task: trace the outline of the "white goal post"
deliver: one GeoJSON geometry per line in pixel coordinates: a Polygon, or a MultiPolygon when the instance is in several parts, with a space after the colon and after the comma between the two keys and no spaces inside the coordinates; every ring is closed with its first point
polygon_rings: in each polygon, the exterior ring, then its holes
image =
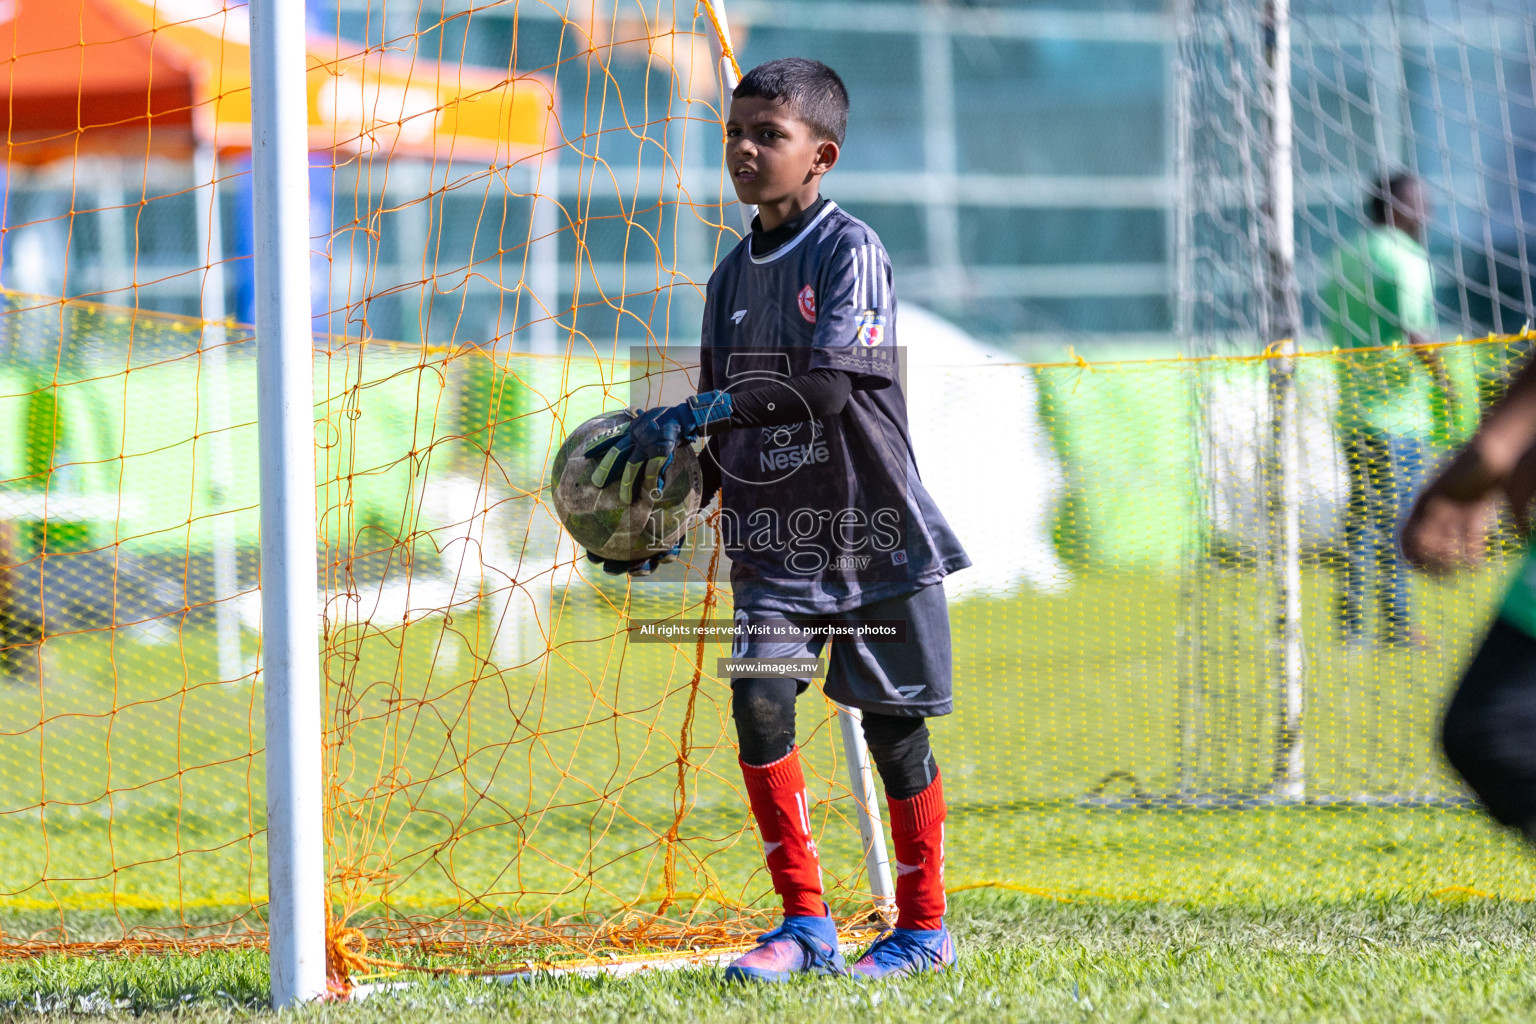
{"type": "Polygon", "coordinates": [[[269,933],[272,1005],[279,1009],[324,996],[327,982],[327,901],[323,831],[321,692],[318,633],[312,335],[309,253],[308,114],[304,4],[283,0],[254,0],[251,4],[251,84],[260,481],[262,648],[265,713],[269,933]]]}

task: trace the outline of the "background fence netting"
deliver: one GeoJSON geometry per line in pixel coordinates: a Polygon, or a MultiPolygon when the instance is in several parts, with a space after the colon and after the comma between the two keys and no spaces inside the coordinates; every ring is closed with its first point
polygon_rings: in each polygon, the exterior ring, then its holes
{"type": "MultiPolygon", "coordinates": [[[[635,584],[596,571],[561,532],[544,491],[555,449],[577,423],[648,392],[653,370],[697,342],[707,273],[738,236],[719,161],[722,92],[712,23],[691,2],[433,7],[342,4],[310,39],[316,458],[324,676],[326,839],[334,947],[351,970],[472,944],[500,963],[735,941],[777,914],[740,783],[719,645],[631,642],[634,620],[729,618],[730,590],[707,523],[677,578],[635,584]]],[[[1353,492],[1381,461],[1340,418],[1341,390],[1395,377],[1416,358],[1402,349],[1326,352],[1311,304],[1295,368],[1295,485],[1278,489],[1265,299],[1262,157],[1262,82],[1224,75],[1263,63],[1256,23],[1195,3],[1180,23],[1180,196],[1177,280],[1181,359],[1014,363],[913,304],[901,312],[916,460],[976,565],[949,579],[958,711],[934,727],[948,797],[949,887],[1004,886],[1061,899],[1215,901],[1342,900],[1384,893],[1530,895],[1533,863],[1470,804],[1434,749],[1440,707],[1524,551],[1507,529],[1494,536],[1485,569],[1432,580],[1361,552],[1350,506],[1385,531],[1398,510],[1353,492]],[[1300,520],[1301,758],[1281,758],[1283,693],[1274,521],[1293,511],[1300,520]],[[1383,628],[1381,594],[1408,603],[1408,630],[1383,628]],[[1357,597],[1359,636],[1343,628],[1348,593],[1357,597]]],[[[266,905],[255,359],[249,320],[249,128],[243,9],[73,0],[11,5],[8,127],[0,318],[0,953],[262,941],[266,905]],[[111,103],[78,104],[81,69],[142,67],[111,103]],[[23,83],[66,83],[45,103],[23,83]]],[[[1318,286],[1334,246],[1360,231],[1359,190],[1379,166],[1448,140],[1422,102],[1380,131],[1348,98],[1381,98],[1348,33],[1298,32],[1298,116],[1303,293],[1318,286]]],[[[1421,164],[1436,198],[1459,219],[1432,232],[1446,360],[1461,402],[1401,429],[1415,444],[1403,482],[1442,461],[1530,350],[1526,335],[1448,342],[1522,325],[1479,318],[1514,301],[1507,259],[1481,285],[1461,269],[1477,217],[1524,228],[1501,202],[1465,204],[1468,176],[1421,164]]],[[[833,909],[850,920],[871,906],[839,727],[815,690],[799,711],[818,841],[833,909]]],[[[1468,89],[1507,64],[1471,58],[1494,44],[1444,27],[1434,14],[1391,52],[1400,63],[1439,39],[1422,92],[1466,72],[1468,89]]],[[[1527,92],[1499,87],[1495,106],[1525,110],[1527,92]]]]}

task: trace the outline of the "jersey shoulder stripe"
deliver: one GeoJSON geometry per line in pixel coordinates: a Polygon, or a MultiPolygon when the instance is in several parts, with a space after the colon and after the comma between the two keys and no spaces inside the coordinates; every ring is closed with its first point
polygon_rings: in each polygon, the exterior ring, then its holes
{"type": "Polygon", "coordinates": [[[852,293],[854,304],[860,309],[888,308],[890,304],[890,261],[882,247],[877,242],[856,245],[846,250],[846,272],[851,276],[853,285],[852,293]]]}
{"type": "Polygon", "coordinates": [[[848,251],[854,283],[854,302],[860,309],[888,308],[890,304],[889,274],[890,262],[886,253],[878,243],[869,243],[856,246],[848,251]]]}
{"type": "Polygon", "coordinates": [[[891,301],[890,276],[891,261],[877,234],[868,225],[839,208],[827,221],[825,235],[818,242],[824,252],[835,253],[837,272],[851,275],[853,282],[853,299],[859,309],[889,308],[891,301]]]}

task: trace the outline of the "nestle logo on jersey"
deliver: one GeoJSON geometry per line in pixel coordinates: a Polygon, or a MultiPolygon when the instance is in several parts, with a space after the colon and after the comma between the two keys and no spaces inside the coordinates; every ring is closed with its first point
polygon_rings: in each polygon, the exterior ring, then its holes
{"type": "Polygon", "coordinates": [[[781,473],[804,466],[829,462],[830,451],[825,438],[825,428],[818,419],[790,425],[762,428],[760,441],[766,446],[759,454],[759,470],[766,473],[781,473]],[[801,436],[808,433],[808,439],[801,441],[801,436]]]}
{"type": "Polygon", "coordinates": [[[759,458],[759,469],[765,471],[782,471],[799,468],[801,466],[828,462],[829,450],[825,442],[812,442],[801,446],[783,447],[761,452],[759,458]]]}

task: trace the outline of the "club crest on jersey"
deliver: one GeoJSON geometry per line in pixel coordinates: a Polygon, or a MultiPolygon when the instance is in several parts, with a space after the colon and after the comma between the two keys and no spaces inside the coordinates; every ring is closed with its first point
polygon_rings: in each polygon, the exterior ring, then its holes
{"type": "Polygon", "coordinates": [[[814,290],[810,285],[806,285],[799,291],[797,299],[799,312],[806,321],[814,324],[816,320],[816,299],[814,290]]]}
{"type": "Polygon", "coordinates": [[[875,310],[863,310],[857,321],[857,339],[860,344],[871,347],[879,345],[884,339],[886,318],[875,310]]]}

